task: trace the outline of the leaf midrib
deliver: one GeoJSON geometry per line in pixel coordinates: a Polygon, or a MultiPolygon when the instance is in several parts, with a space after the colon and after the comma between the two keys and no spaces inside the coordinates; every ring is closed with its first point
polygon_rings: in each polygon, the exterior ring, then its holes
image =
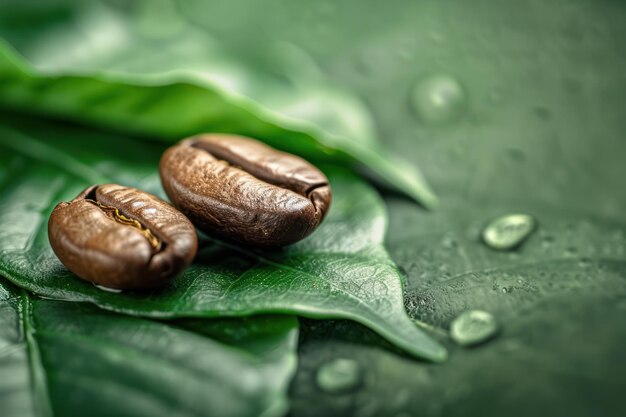
{"type": "MultiPolygon", "coordinates": [[[[336,294],[353,303],[350,307],[348,303],[345,310],[333,310],[324,305],[303,307],[295,306],[288,307],[279,313],[300,314],[305,315],[313,310],[317,310],[317,314],[340,317],[353,320],[372,328],[384,337],[391,339],[416,355],[431,359],[435,357],[430,353],[420,353],[421,348],[410,345],[409,340],[415,337],[424,339],[434,346],[439,344],[413,325],[403,309],[399,309],[397,303],[390,303],[392,311],[406,318],[406,322],[402,325],[397,325],[383,314],[379,314],[371,305],[362,299],[330,283],[331,287],[336,294]],[[413,337],[407,334],[408,325],[416,333],[413,337]]],[[[89,180],[93,176],[101,177],[99,172],[90,168],[86,172],[83,165],[69,154],[49,148],[61,156],[61,160],[69,161],[69,168],[74,168],[68,170],[66,166],[60,165],[63,170],[85,180],[89,180]]],[[[250,252],[244,251],[240,248],[232,247],[240,252],[252,257],[258,261],[276,268],[311,277],[317,280],[319,276],[276,262],[250,252]]],[[[37,159],[49,164],[57,165],[58,161],[47,157],[48,153],[44,152],[46,157],[42,158],[37,153],[33,154],[28,147],[16,146],[17,151],[29,157],[37,159]]],[[[9,133],[25,139],[25,143],[35,143],[35,150],[41,143],[36,139],[25,134],[8,129],[9,133]]],[[[114,311],[125,312],[121,308],[110,308],[114,311]]],[[[100,305],[96,299],[88,300],[94,304],[100,305]]],[[[382,249],[382,245],[378,243],[372,247],[382,249]]],[[[387,266],[393,267],[394,265],[390,259],[387,266]]],[[[2,138],[0,134],[0,143],[5,142],[2,138]]],[[[0,132],[8,130],[0,127],[0,132]]],[[[259,310],[254,313],[260,313],[265,312],[259,310]]],[[[6,269],[0,265],[0,270],[6,269]]]]}
{"type": "MultiPolygon", "coordinates": [[[[281,264],[270,260],[257,254],[235,246],[224,243],[220,243],[227,247],[256,259],[258,261],[267,265],[304,275],[316,279],[320,279],[319,277],[308,272],[300,270],[296,268],[281,264]]],[[[376,312],[367,304],[362,300],[356,297],[340,288],[332,286],[332,282],[330,287],[335,289],[343,295],[347,296],[349,299],[356,300],[357,304],[366,308],[370,313],[374,313],[377,318],[376,312]]],[[[235,282],[239,281],[246,272],[243,272],[235,282]]],[[[230,288],[234,284],[231,284],[230,288]]]]}
{"type": "Polygon", "coordinates": [[[35,408],[41,416],[50,417],[54,415],[52,409],[48,388],[48,382],[45,369],[42,362],[38,344],[34,336],[35,328],[32,318],[32,305],[28,293],[22,289],[20,296],[21,300],[20,307],[20,317],[22,325],[24,341],[27,347],[30,369],[31,381],[34,394],[34,402],[35,408]]]}

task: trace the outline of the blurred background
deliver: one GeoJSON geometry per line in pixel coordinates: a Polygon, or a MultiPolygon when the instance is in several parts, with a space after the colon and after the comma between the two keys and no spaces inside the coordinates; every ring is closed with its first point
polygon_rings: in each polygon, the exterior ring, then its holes
{"type": "Polygon", "coordinates": [[[412,316],[435,326],[446,327],[454,316],[467,308],[483,308],[495,313],[506,326],[499,338],[479,349],[463,350],[452,346],[452,359],[444,365],[428,365],[402,356],[364,328],[348,322],[303,322],[298,370],[290,392],[293,416],[428,416],[625,415],[620,396],[626,374],[625,278],[626,137],[626,2],[616,0],[432,1],[269,1],[239,0],[224,2],[173,0],[131,1],[50,1],[0,0],[0,34],[35,66],[50,71],[101,71],[143,74],[182,71],[212,82],[233,93],[245,95],[274,110],[314,121],[330,132],[350,130],[382,142],[384,147],[418,165],[442,202],[432,213],[390,190],[381,187],[389,212],[388,250],[405,275],[405,305],[412,316]],[[478,241],[482,226],[495,216],[513,212],[531,213],[541,226],[518,253],[494,253],[478,241]],[[324,393],[315,384],[315,371],[324,361],[343,356],[355,358],[366,371],[359,386],[340,395],[324,393]]]}
{"type": "Polygon", "coordinates": [[[330,131],[337,124],[350,124],[351,119],[369,119],[368,127],[388,148],[411,159],[422,168],[439,193],[488,204],[490,199],[537,199],[554,206],[569,198],[567,206],[620,217],[626,193],[611,192],[620,188],[623,173],[621,161],[613,156],[623,150],[626,66],[626,10],[621,1],[564,0],[507,2],[393,1],[383,7],[376,2],[348,1],[293,2],[275,0],[260,2],[238,0],[227,2],[155,0],[139,1],[1,1],[0,34],[38,67],[79,71],[92,69],[144,73],[184,70],[209,78],[230,90],[246,94],[268,106],[293,114],[303,110],[330,131]]]}

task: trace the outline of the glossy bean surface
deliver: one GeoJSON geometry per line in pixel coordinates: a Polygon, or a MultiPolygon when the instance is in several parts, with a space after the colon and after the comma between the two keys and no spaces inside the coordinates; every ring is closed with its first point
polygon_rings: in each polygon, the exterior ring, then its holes
{"type": "Polygon", "coordinates": [[[320,225],[330,206],[331,192],[327,178],[320,170],[300,157],[279,151],[253,139],[234,135],[212,134],[193,137],[182,141],[165,152],[160,163],[160,173],[163,186],[170,199],[198,228],[211,235],[253,246],[282,246],[301,240],[310,234],[320,225]]]}
{"type": "Polygon", "coordinates": [[[48,223],[49,240],[56,255],[67,268],[81,278],[102,286],[118,289],[142,289],[158,287],[178,274],[191,263],[197,250],[197,236],[193,224],[176,208],[153,195],[136,189],[113,184],[90,186],[69,202],[61,202],[54,209],[48,223]]]}

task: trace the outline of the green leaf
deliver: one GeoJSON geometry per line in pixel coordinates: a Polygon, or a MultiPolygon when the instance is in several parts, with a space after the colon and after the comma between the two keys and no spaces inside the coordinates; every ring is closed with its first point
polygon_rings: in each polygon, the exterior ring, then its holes
{"type": "Polygon", "coordinates": [[[21,9],[19,3],[6,6],[4,11],[8,25],[0,35],[15,39],[19,47],[35,65],[28,65],[6,45],[0,44],[0,78],[5,86],[0,91],[0,104],[91,123],[168,141],[203,132],[229,132],[253,136],[281,149],[315,160],[333,159],[371,172],[375,178],[405,193],[427,207],[435,207],[437,199],[416,166],[387,153],[374,138],[371,120],[364,105],[335,86],[327,86],[321,79],[301,78],[299,74],[312,73],[302,52],[284,44],[276,54],[289,69],[289,81],[258,70],[252,72],[223,52],[208,32],[193,25],[182,23],[176,35],[170,38],[156,38],[150,30],[165,26],[172,28],[175,10],[167,16],[169,23],[155,22],[152,15],[145,20],[141,12],[94,2],[60,6],[64,13],[50,13],[48,26],[42,25],[41,16],[32,16],[34,34],[14,37],[11,28],[13,14],[21,23],[20,31],[27,27],[28,17],[36,8],[21,9]],[[107,40],[103,43],[97,40],[104,30],[107,40]]]}
{"type": "Polygon", "coordinates": [[[281,250],[257,251],[205,240],[193,265],[168,287],[154,292],[112,294],[76,278],[62,266],[48,244],[46,221],[56,202],[70,199],[90,183],[112,182],[135,186],[162,196],[157,172],[158,160],[163,149],[158,145],[85,130],[40,123],[34,128],[32,120],[22,120],[31,126],[24,133],[10,126],[0,129],[1,161],[5,167],[0,189],[0,272],[18,285],[42,296],[70,301],[88,301],[114,311],[159,318],[237,316],[265,313],[283,313],[322,318],[340,317],[355,320],[369,327],[411,354],[435,361],[445,360],[446,351],[416,327],[404,312],[400,274],[382,246],[386,225],[386,213],[381,199],[370,186],[346,170],[336,167],[326,168],[333,190],[334,200],[327,219],[311,237],[281,250]]]}
{"type": "Polygon", "coordinates": [[[299,416],[337,416],[358,414],[367,410],[375,415],[392,417],[406,413],[418,415],[489,416],[567,415],[578,416],[621,416],[623,407],[622,383],[626,370],[624,313],[626,309],[626,225],[618,221],[548,206],[530,198],[522,203],[494,202],[487,208],[474,207],[460,200],[432,213],[421,212],[400,199],[388,197],[392,217],[388,247],[394,259],[406,273],[405,302],[410,315],[426,323],[429,332],[448,348],[451,357],[444,365],[433,367],[384,351],[377,341],[366,343],[368,334],[347,322],[321,328],[317,323],[302,323],[299,369],[292,388],[293,414],[299,416]],[[489,248],[481,240],[481,231],[493,218],[506,213],[512,206],[537,218],[539,227],[517,251],[501,252],[489,248]],[[350,402],[328,395],[316,386],[314,375],[331,358],[350,358],[356,361],[368,383],[350,395],[359,400],[350,402]],[[474,309],[487,311],[495,317],[500,330],[494,338],[481,345],[470,348],[459,346],[449,339],[450,324],[460,313],[474,309]],[[308,405],[312,403],[321,404],[313,410],[308,405]]]}
{"type": "MultiPolygon", "coordinates": [[[[405,302],[410,315],[427,322],[448,347],[451,358],[442,366],[431,367],[380,349],[380,342],[364,339],[369,334],[346,322],[324,327],[315,322],[301,324],[298,373],[291,390],[294,417],[361,415],[394,416],[446,416],[519,417],[533,415],[583,417],[624,415],[623,381],[626,375],[626,325],[626,231],[625,206],[626,105],[625,2],[582,0],[563,2],[485,2],[422,1],[389,3],[369,19],[354,9],[354,2],[321,1],[289,11],[291,24],[269,37],[295,41],[300,48],[316,51],[315,59],[324,61],[329,76],[361,95],[371,106],[382,136],[388,139],[387,145],[425,169],[441,200],[438,210],[429,214],[392,195],[385,196],[391,222],[385,247],[405,274],[405,302]],[[439,125],[425,125],[410,108],[397,110],[416,84],[432,74],[453,77],[465,89],[467,110],[461,118],[439,125]],[[537,219],[537,230],[514,252],[497,252],[484,245],[480,236],[483,228],[498,216],[525,212],[537,219]],[[451,320],[466,309],[482,309],[493,314],[501,328],[496,338],[470,349],[455,345],[446,338],[451,320]],[[351,358],[359,364],[365,383],[344,395],[327,394],[316,385],[315,376],[322,365],[335,358],[351,358]],[[301,28],[325,6],[342,25],[328,25],[323,44],[301,28]],[[367,52],[371,82],[354,70],[364,57],[367,52]]],[[[240,25],[213,31],[225,40],[232,32],[247,40],[256,30],[240,25]]],[[[276,19],[271,12],[256,14],[256,27],[263,27],[276,19]]],[[[270,39],[254,45],[262,51],[270,39]]]]}
{"type": "Polygon", "coordinates": [[[451,204],[445,213],[429,216],[430,221],[396,201],[392,203],[396,212],[402,212],[414,220],[420,219],[421,227],[416,227],[409,233],[399,231],[401,226],[396,224],[396,236],[390,244],[390,249],[400,263],[408,266],[410,272],[419,272],[431,278],[431,282],[413,281],[407,288],[407,303],[414,316],[435,326],[447,328],[452,320],[461,312],[471,309],[482,309],[493,313],[504,323],[519,325],[520,314],[540,307],[548,309],[549,302],[574,296],[582,303],[595,298],[606,302],[626,292],[626,262],[624,248],[626,227],[609,219],[587,217],[578,213],[551,209],[530,200],[516,204],[524,213],[532,213],[539,223],[538,228],[518,250],[499,253],[482,242],[481,233],[490,221],[507,211],[495,204],[490,208],[478,210],[467,207],[455,207],[451,204]],[[445,271],[434,272],[445,263],[445,271]],[[408,246],[408,243],[419,239],[419,243],[408,246]],[[451,224],[457,224],[459,229],[452,229],[451,224]]]}
{"type": "Polygon", "coordinates": [[[175,415],[220,416],[282,416],[287,410],[286,392],[296,364],[297,320],[290,316],[208,321],[180,320],[169,324],[107,312],[86,304],[43,300],[0,280],[0,373],[3,377],[0,386],[0,408],[4,417],[57,416],[168,416],[175,415]]]}

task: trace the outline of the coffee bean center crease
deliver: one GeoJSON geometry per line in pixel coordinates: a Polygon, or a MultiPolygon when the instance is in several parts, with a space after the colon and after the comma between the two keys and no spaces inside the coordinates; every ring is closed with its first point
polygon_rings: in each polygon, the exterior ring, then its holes
{"type": "Polygon", "coordinates": [[[165,152],[160,163],[160,174],[164,189],[171,200],[196,226],[207,234],[227,240],[259,247],[273,247],[289,245],[307,237],[320,225],[329,209],[331,201],[331,189],[327,178],[320,170],[302,158],[273,148],[256,140],[243,136],[220,134],[202,134],[183,140],[165,152]]]}
{"type": "Polygon", "coordinates": [[[113,206],[106,205],[91,199],[85,199],[85,201],[95,204],[104,211],[107,216],[118,223],[132,227],[138,230],[148,241],[155,251],[160,251],[164,244],[153,232],[138,221],[127,217],[121,213],[119,209],[113,206]]]}

